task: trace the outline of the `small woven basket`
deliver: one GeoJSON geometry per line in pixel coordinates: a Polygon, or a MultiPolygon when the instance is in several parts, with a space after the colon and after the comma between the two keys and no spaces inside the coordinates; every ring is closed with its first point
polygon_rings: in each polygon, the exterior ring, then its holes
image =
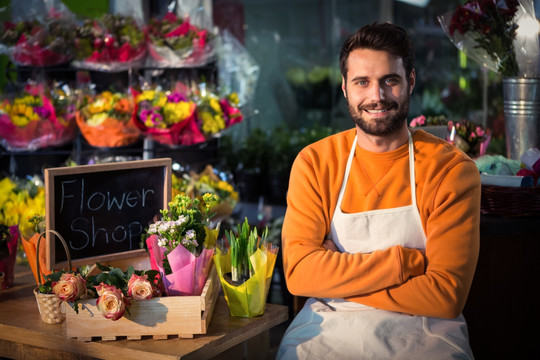
{"type": "MultiPolygon", "coordinates": [[[[35,295],[40,315],[42,321],[48,324],[59,324],[65,321],[65,312],[63,312],[61,306],[62,300],[54,294],[45,294],[39,293],[39,286],[33,290],[34,295],[35,295]]],[[[39,253],[40,243],[43,236],[47,231],[56,235],[62,243],[66,252],[68,263],[68,269],[72,269],[70,253],[66,243],[62,236],[57,232],[53,230],[47,230],[40,234],[36,249],[36,267],[40,287],[42,284],[39,257],[39,253]]]]}
{"type": "Polygon", "coordinates": [[[484,214],[505,217],[531,217],[540,216],[540,187],[510,187],[490,185],[482,185],[481,194],[481,213],[484,214]]]}

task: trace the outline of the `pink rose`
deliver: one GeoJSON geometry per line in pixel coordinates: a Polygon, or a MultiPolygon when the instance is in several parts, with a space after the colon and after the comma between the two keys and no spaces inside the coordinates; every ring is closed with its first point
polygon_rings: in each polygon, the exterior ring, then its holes
{"type": "Polygon", "coordinates": [[[123,293],[119,289],[114,286],[109,285],[102,283],[100,285],[96,286],[96,290],[99,296],[97,300],[96,305],[98,309],[102,314],[105,318],[113,320],[118,320],[124,315],[125,311],[125,301],[123,293]]]}
{"type": "Polygon", "coordinates": [[[52,284],[52,289],[59,299],[69,302],[72,302],[80,298],[87,293],[86,282],[80,274],[66,273],[61,275],[60,279],[52,284]]]}
{"type": "Polygon", "coordinates": [[[426,121],[426,119],[424,115],[420,115],[420,116],[413,118],[410,123],[410,127],[413,127],[425,125],[426,121]]]}
{"type": "Polygon", "coordinates": [[[133,273],[128,283],[128,295],[136,300],[146,300],[151,298],[153,294],[153,287],[151,283],[147,279],[148,275],[139,276],[133,273]]]}

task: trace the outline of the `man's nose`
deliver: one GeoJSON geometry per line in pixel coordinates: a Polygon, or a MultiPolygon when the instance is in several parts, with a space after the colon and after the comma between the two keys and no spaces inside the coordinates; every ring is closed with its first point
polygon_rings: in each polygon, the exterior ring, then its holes
{"type": "Polygon", "coordinates": [[[374,102],[378,102],[381,101],[385,99],[385,96],[384,87],[377,83],[373,83],[371,87],[370,86],[369,99],[370,100],[374,102]]]}

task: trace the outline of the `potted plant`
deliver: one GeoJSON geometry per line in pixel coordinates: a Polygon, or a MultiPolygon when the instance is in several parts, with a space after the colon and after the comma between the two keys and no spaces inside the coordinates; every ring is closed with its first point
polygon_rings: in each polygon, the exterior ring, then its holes
{"type": "Polygon", "coordinates": [[[232,230],[225,233],[228,244],[224,249],[217,248],[214,259],[224,294],[232,316],[251,317],[263,315],[278,250],[278,247],[267,240],[268,229],[267,228],[259,235],[257,228],[251,228],[246,217],[242,225],[238,224],[236,232],[232,230]]]}

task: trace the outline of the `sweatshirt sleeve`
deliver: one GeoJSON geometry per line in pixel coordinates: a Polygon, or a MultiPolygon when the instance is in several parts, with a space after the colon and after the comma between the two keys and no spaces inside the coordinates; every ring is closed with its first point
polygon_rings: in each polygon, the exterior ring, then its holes
{"type": "Polygon", "coordinates": [[[444,178],[435,187],[435,194],[427,191],[422,197],[432,197],[432,205],[423,210],[424,225],[427,235],[426,253],[427,265],[425,274],[411,278],[404,282],[369,294],[358,294],[347,299],[382,309],[416,315],[449,318],[456,318],[463,309],[472,283],[479,252],[480,197],[481,191],[480,177],[475,164],[471,161],[463,161],[452,167],[444,178]]]}
{"type": "Polygon", "coordinates": [[[331,196],[337,197],[336,189],[328,185],[336,169],[321,170],[321,165],[304,151],[299,154],[292,167],[287,198],[287,208],[282,233],[284,272],[289,291],[294,295],[334,298],[339,298],[371,293],[403,284],[413,276],[423,274],[425,270],[424,255],[418,250],[396,246],[366,254],[358,253],[352,254],[335,252],[323,249],[322,243],[330,227],[330,221],[333,212],[331,196]]]}

